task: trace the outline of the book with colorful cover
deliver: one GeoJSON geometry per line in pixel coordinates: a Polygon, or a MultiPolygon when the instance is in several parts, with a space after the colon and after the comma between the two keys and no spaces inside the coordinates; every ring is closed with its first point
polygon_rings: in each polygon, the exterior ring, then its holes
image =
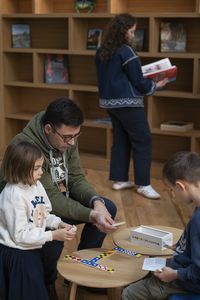
{"type": "Polygon", "coordinates": [[[45,57],[45,64],[44,77],[45,83],[54,84],[65,84],[69,83],[69,76],[68,63],[68,59],[67,55],[61,54],[47,54],[45,57]]]}
{"type": "Polygon", "coordinates": [[[103,30],[99,28],[91,28],[88,30],[87,37],[87,49],[94,50],[95,50],[100,47],[102,36],[102,34],[103,30]]]}
{"type": "Polygon", "coordinates": [[[186,27],[184,23],[174,22],[161,22],[160,33],[160,51],[163,52],[185,52],[186,50],[186,27]]]}
{"type": "Polygon", "coordinates": [[[30,25],[28,24],[12,24],[11,34],[12,40],[12,47],[15,48],[29,48],[31,47],[30,30],[30,25]]]}
{"type": "Polygon", "coordinates": [[[166,78],[168,79],[168,83],[169,82],[176,80],[177,74],[177,66],[171,64],[169,58],[165,58],[155,62],[142,66],[142,71],[143,75],[145,78],[149,78],[157,82],[166,78]]]}
{"type": "Polygon", "coordinates": [[[135,49],[133,50],[139,51],[143,51],[144,49],[144,43],[145,29],[139,28],[140,29],[136,29],[134,37],[132,43],[132,47],[135,49]]]}

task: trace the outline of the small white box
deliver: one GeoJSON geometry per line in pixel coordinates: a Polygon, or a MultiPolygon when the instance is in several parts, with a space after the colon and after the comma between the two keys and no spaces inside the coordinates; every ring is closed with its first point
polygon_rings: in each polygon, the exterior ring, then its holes
{"type": "Polygon", "coordinates": [[[165,231],[151,227],[141,225],[141,226],[131,230],[131,240],[134,244],[146,247],[162,250],[166,249],[165,245],[166,246],[172,246],[173,244],[173,234],[170,232],[165,231]]]}

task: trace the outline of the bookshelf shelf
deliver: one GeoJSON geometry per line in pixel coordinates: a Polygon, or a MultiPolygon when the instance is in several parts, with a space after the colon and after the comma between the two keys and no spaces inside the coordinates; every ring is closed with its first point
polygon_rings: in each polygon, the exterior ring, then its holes
{"type": "MultiPolygon", "coordinates": [[[[74,1],[72,0],[45,0],[41,1],[39,0],[35,0],[35,13],[41,14],[58,13],[75,13],[76,11],[74,5],[74,1]]],[[[96,0],[96,5],[93,11],[95,13],[102,13],[107,12],[108,8],[108,2],[105,0],[96,0]]],[[[87,10],[86,10],[81,13],[83,13],[87,12],[87,10]]]]}
{"type": "MultiPolygon", "coordinates": [[[[200,24],[200,18],[198,17],[190,16],[192,17],[185,17],[179,16],[178,18],[176,17],[155,17],[154,20],[154,26],[156,33],[156,41],[158,53],[160,50],[160,27],[162,22],[177,23],[183,23],[185,26],[187,35],[186,50],[186,58],[188,53],[199,53],[200,51],[200,43],[199,45],[198,41],[200,38],[200,32],[198,28],[199,28],[200,24]]],[[[180,55],[184,53],[178,53],[180,55]]],[[[173,54],[173,52],[168,54],[173,54]]]]}
{"type": "Polygon", "coordinates": [[[80,138],[81,157],[83,166],[105,170],[109,168],[110,151],[112,143],[112,128],[111,124],[96,121],[108,117],[105,110],[99,108],[98,99],[98,92],[94,60],[95,50],[87,50],[87,38],[88,30],[92,28],[99,28],[104,30],[109,20],[114,14],[128,11],[136,16],[138,21],[137,28],[145,29],[144,48],[139,53],[143,65],[166,57],[170,58],[171,63],[178,66],[178,75],[176,81],[167,85],[163,90],[158,91],[152,96],[145,100],[146,109],[150,126],[152,130],[153,144],[153,172],[154,176],[160,176],[163,162],[173,153],[180,150],[192,150],[200,153],[200,123],[198,113],[200,109],[200,7],[200,0],[116,0],[96,0],[96,6],[91,13],[83,12],[77,13],[74,7],[74,0],[0,0],[0,31],[2,35],[2,42],[0,46],[0,58],[2,62],[2,68],[0,78],[0,115],[1,119],[0,134],[1,138],[0,149],[0,156],[4,151],[6,146],[14,135],[18,133],[32,117],[37,112],[44,109],[53,100],[59,97],[69,97],[79,104],[84,113],[85,119],[83,126],[83,134],[80,138]],[[187,33],[186,52],[170,52],[166,53],[160,52],[160,28],[162,22],[176,22],[185,24],[187,33]],[[69,72],[69,84],[45,84],[44,79],[44,62],[46,54],[62,54],[68,56],[69,72]],[[31,34],[31,48],[12,48],[12,24],[29,24],[31,34]],[[194,122],[194,129],[186,132],[160,131],[160,123],[170,120],[194,122]]]}
{"type": "Polygon", "coordinates": [[[98,90],[96,86],[88,85],[65,84],[67,85],[61,84],[55,84],[37,83],[33,83],[18,81],[10,81],[6,82],[5,82],[4,86],[17,87],[22,87],[33,88],[38,89],[36,88],[45,89],[55,89],[71,91],[81,91],[98,92],[98,90]]]}
{"type": "MultiPolygon", "coordinates": [[[[171,1],[171,0],[166,1],[154,0],[148,1],[150,0],[142,0],[144,1],[137,0],[131,1],[133,0],[126,0],[122,1],[124,2],[123,6],[124,10],[129,11],[136,13],[140,13],[147,12],[157,14],[169,12],[168,13],[176,13],[196,12],[196,0],[175,0],[171,1]]],[[[116,3],[116,8],[117,6],[117,1],[113,1],[116,3]]]]}
{"type": "Polygon", "coordinates": [[[31,120],[31,119],[34,115],[35,114],[31,114],[24,112],[25,113],[21,112],[19,113],[10,113],[5,116],[7,119],[22,120],[27,121],[31,120]]]}
{"type": "Polygon", "coordinates": [[[25,13],[23,14],[31,13],[33,12],[32,7],[33,9],[32,3],[33,5],[32,0],[10,0],[8,1],[0,0],[1,13],[8,13],[12,14],[19,13],[25,13]]]}
{"type": "Polygon", "coordinates": [[[152,128],[160,128],[160,124],[167,121],[180,121],[193,122],[194,124],[194,128],[200,130],[199,112],[200,108],[200,101],[199,101],[195,99],[188,99],[184,98],[184,99],[179,98],[179,99],[171,97],[165,97],[165,98],[154,96],[150,98],[149,99],[149,104],[151,111],[151,116],[156,116],[156,118],[152,117],[150,121],[150,124],[152,128]]]}
{"type": "Polygon", "coordinates": [[[153,161],[157,161],[158,162],[163,163],[171,156],[176,152],[184,150],[186,151],[190,151],[191,149],[191,138],[186,136],[180,136],[182,135],[177,136],[173,135],[153,134],[152,137],[153,137],[152,141],[153,147],[153,152],[152,157],[153,155],[153,161]],[[161,146],[162,144],[162,148],[165,151],[161,151],[161,146]]]}
{"type": "Polygon", "coordinates": [[[188,138],[196,137],[200,135],[200,130],[189,130],[184,132],[176,131],[168,131],[164,130],[164,131],[158,128],[152,128],[151,130],[153,134],[166,135],[171,136],[190,137],[188,138]]]}

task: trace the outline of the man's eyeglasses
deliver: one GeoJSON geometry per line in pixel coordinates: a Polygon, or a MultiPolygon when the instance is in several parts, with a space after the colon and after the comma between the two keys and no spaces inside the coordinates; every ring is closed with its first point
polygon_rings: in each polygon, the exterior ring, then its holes
{"type": "Polygon", "coordinates": [[[55,133],[62,139],[64,143],[69,143],[72,139],[76,139],[80,136],[81,132],[80,130],[77,134],[73,135],[65,135],[65,136],[60,134],[55,128],[55,127],[51,125],[52,128],[55,133]]]}

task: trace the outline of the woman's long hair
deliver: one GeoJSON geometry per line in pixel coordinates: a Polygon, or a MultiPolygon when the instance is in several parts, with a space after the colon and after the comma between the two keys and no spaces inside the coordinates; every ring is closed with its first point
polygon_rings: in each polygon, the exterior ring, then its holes
{"type": "Polygon", "coordinates": [[[119,48],[125,43],[127,43],[127,31],[131,28],[136,24],[136,18],[129,14],[120,14],[111,19],[111,20],[108,24],[103,36],[101,47],[100,58],[102,62],[105,62],[110,59],[115,52],[116,52],[117,48],[119,48]]]}

